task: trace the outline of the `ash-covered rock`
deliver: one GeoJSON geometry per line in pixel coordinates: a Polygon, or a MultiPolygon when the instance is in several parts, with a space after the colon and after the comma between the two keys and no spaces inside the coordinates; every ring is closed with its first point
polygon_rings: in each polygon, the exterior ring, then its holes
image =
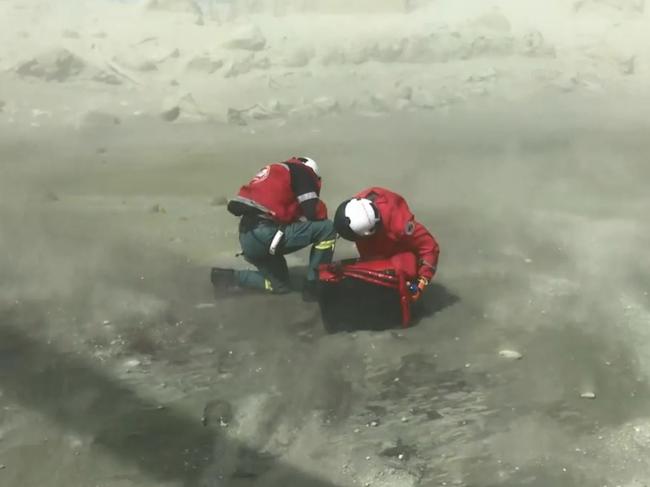
{"type": "Polygon", "coordinates": [[[217,399],[208,402],[204,408],[201,421],[204,426],[216,426],[225,427],[229,425],[233,417],[233,407],[227,400],[217,399]]]}
{"type": "Polygon", "coordinates": [[[14,71],[21,76],[38,78],[47,81],[53,81],[64,82],[81,74],[86,68],[86,62],[81,58],[66,49],[56,48],[47,51],[27,61],[20,63],[14,71]]]}

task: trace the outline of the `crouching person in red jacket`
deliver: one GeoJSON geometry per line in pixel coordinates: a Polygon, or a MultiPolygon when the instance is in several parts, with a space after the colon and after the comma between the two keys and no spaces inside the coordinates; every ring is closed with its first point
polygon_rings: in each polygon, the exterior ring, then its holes
{"type": "Polygon", "coordinates": [[[236,197],[228,202],[228,211],[239,218],[239,238],[243,256],[257,270],[239,270],[212,268],[211,275],[212,284],[219,290],[250,288],[276,294],[287,293],[290,289],[289,272],[285,256],[311,245],[309,265],[303,289],[303,300],[312,301],[317,299],[319,291],[317,269],[322,264],[330,263],[333,256],[336,239],[333,223],[328,217],[327,207],[320,197],[322,183],[318,166],[313,159],[305,157],[294,157],[284,162],[268,164],[248,183],[241,187],[236,197]]]}
{"type": "Polygon", "coordinates": [[[436,273],[440,248],[435,238],[421,223],[417,222],[407,203],[403,197],[389,190],[379,187],[372,187],[361,192],[340,204],[335,213],[334,226],[338,234],[344,239],[355,242],[357,249],[362,260],[386,259],[403,252],[412,252],[418,260],[418,278],[413,287],[413,299],[417,300],[436,273]]]}

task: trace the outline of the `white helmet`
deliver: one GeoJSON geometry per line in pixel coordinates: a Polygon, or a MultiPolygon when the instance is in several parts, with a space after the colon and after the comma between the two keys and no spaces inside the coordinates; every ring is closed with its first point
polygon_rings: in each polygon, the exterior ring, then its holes
{"type": "Polygon", "coordinates": [[[321,177],[318,165],[315,160],[312,159],[307,157],[298,157],[296,158],[305,164],[305,165],[309,167],[313,170],[317,177],[321,177]]]}
{"type": "Polygon", "coordinates": [[[369,199],[363,198],[353,198],[342,203],[337,209],[334,220],[334,224],[337,232],[340,236],[348,240],[355,240],[360,237],[366,237],[374,234],[380,221],[379,214],[375,207],[369,199]]]}

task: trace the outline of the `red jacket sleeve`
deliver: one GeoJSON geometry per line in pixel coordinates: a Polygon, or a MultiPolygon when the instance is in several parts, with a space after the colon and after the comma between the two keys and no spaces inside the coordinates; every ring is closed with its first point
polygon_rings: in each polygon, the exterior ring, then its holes
{"type": "Polygon", "coordinates": [[[413,234],[404,236],[406,246],[417,255],[418,261],[418,275],[430,281],[436,273],[439,254],[439,246],[436,240],[433,236],[422,224],[415,222],[413,234]]]}

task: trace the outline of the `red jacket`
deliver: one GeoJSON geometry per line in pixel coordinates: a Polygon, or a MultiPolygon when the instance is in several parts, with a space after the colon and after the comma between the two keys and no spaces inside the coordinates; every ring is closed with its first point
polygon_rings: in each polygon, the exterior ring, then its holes
{"type": "Polygon", "coordinates": [[[410,251],[418,257],[418,275],[429,280],[435,275],[439,254],[439,247],[437,241],[423,225],[416,221],[407,203],[402,196],[383,188],[377,187],[371,187],[357,194],[356,198],[366,198],[372,201],[380,213],[381,225],[374,235],[357,241],[356,245],[362,259],[366,260],[375,259],[385,259],[402,252],[410,251]]]}
{"type": "MultiPolygon", "coordinates": [[[[292,159],[283,163],[272,163],[262,168],[249,183],[241,187],[235,200],[246,205],[257,209],[278,223],[283,224],[288,224],[296,222],[303,216],[300,204],[292,189],[289,164],[303,164],[299,161],[292,159]]],[[[322,219],[327,218],[327,208],[319,198],[317,209],[317,218],[322,219]]],[[[319,192],[321,187],[321,180],[313,173],[319,192]]]]}

